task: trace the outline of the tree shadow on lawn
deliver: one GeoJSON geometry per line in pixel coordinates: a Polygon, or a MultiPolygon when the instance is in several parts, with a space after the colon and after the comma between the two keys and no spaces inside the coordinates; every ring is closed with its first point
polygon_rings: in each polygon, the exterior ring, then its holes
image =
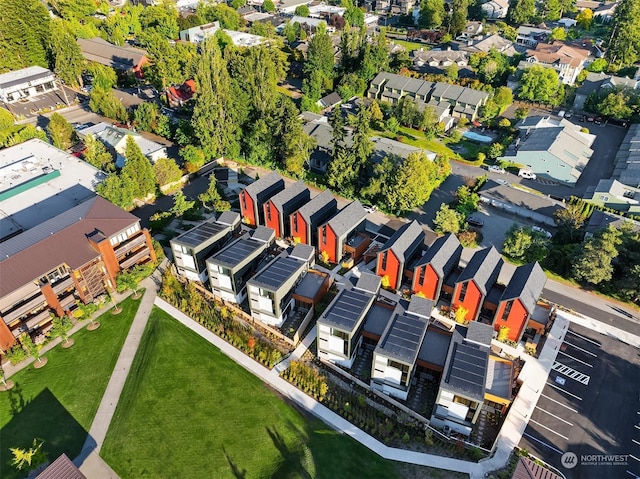
{"type": "Polygon", "coordinates": [[[63,406],[51,392],[48,387],[31,399],[24,397],[19,382],[15,387],[4,394],[9,395],[11,419],[0,431],[2,442],[0,453],[4,463],[0,465],[2,479],[10,479],[23,477],[25,473],[18,471],[10,465],[12,455],[8,449],[15,447],[26,448],[31,447],[34,437],[44,440],[43,448],[49,461],[53,461],[64,452],[71,458],[78,456],[88,433],[63,406]]]}

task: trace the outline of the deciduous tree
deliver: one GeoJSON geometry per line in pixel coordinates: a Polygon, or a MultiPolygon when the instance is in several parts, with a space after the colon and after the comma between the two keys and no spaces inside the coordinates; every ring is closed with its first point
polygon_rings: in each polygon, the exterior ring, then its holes
{"type": "Polygon", "coordinates": [[[442,234],[450,233],[457,234],[460,230],[463,219],[464,219],[462,215],[454,209],[451,209],[446,203],[442,203],[440,208],[436,214],[435,218],[433,221],[434,229],[437,233],[442,234]]]}
{"type": "Polygon", "coordinates": [[[153,169],[159,186],[163,186],[172,183],[178,182],[182,176],[182,171],[173,159],[165,158],[159,158],[153,165],[153,169]]]}
{"type": "Polygon", "coordinates": [[[76,133],[72,126],[63,116],[56,112],[50,118],[49,123],[47,126],[47,131],[51,140],[51,142],[54,146],[63,150],[69,149],[73,144],[76,138],[76,133]]]}
{"type": "Polygon", "coordinates": [[[554,105],[559,104],[563,98],[563,90],[562,86],[559,82],[558,76],[555,70],[551,68],[547,68],[537,65],[528,68],[522,75],[518,92],[519,97],[526,100],[554,105]]]}

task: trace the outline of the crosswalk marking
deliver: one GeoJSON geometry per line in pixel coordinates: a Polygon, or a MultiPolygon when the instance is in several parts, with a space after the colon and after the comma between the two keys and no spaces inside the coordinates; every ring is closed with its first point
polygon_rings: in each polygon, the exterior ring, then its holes
{"type": "Polygon", "coordinates": [[[589,385],[590,376],[587,375],[573,369],[558,362],[554,362],[552,369],[559,373],[585,385],[589,385]]]}

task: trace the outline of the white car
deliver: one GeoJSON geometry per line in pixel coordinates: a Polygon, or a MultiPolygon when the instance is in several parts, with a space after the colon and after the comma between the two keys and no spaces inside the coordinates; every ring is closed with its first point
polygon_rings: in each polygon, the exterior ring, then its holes
{"type": "Polygon", "coordinates": [[[497,165],[492,165],[488,167],[488,171],[491,172],[495,173],[504,174],[506,173],[505,169],[497,165]]]}
{"type": "Polygon", "coordinates": [[[533,226],[532,229],[532,231],[543,234],[546,238],[551,238],[552,236],[552,234],[548,231],[538,226],[533,226]]]}
{"type": "Polygon", "coordinates": [[[534,173],[530,170],[524,169],[520,169],[518,175],[519,176],[524,178],[529,179],[535,180],[537,177],[535,173],[534,173]]]}
{"type": "Polygon", "coordinates": [[[377,211],[377,206],[373,205],[363,205],[363,207],[367,213],[373,213],[377,211]]]}

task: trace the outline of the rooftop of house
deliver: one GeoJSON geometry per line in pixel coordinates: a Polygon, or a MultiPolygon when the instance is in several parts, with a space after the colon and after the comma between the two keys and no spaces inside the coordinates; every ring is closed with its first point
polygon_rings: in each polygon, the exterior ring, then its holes
{"type": "Polygon", "coordinates": [[[473,279],[482,293],[487,296],[489,290],[496,279],[504,262],[501,256],[493,246],[489,248],[485,248],[476,252],[460,274],[456,281],[458,283],[473,279]]]}
{"type": "Polygon", "coordinates": [[[583,83],[577,90],[576,94],[581,94],[586,96],[598,90],[603,87],[608,88],[623,87],[635,89],[640,86],[640,81],[632,78],[610,75],[603,72],[597,73],[589,72],[583,83]]]}
{"type": "Polygon", "coordinates": [[[557,474],[537,463],[533,460],[527,457],[520,457],[518,461],[514,472],[510,479],[561,479],[564,477],[557,474]]]}
{"type": "Polygon", "coordinates": [[[5,241],[0,244],[0,298],[64,263],[75,270],[100,255],[89,243],[88,236],[98,233],[101,238],[107,239],[139,223],[139,219],[130,213],[126,212],[99,196],[95,196],[79,204],[5,241]]]}
{"type": "Polygon", "coordinates": [[[39,139],[32,139],[17,145],[0,150],[0,237],[4,238],[28,229],[64,212],[95,195],[95,187],[106,178],[104,173],[78,158],[39,139]]]}
{"type": "Polygon", "coordinates": [[[277,291],[290,281],[294,277],[299,277],[308,266],[308,262],[292,256],[290,256],[285,253],[270,261],[266,266],[247,282],[247,284],[271,291],[277,291]]]}
{"type": "Polygon", "coordinates": [[[276,172],[273,172],[261,178],[260,178],[249,185],[243,190],[252,197],[255,198],[262,192],[271,188],[278,184],[284,187],[284,181],[281,175],[276,172]]]}
{"type": "Polygon", "coordinates": [[[636,187],[640,187],[640,124],[631,124],[627,133],[620,146],[615,159],[615,167],[613,177],[619,180],[621,183],[636,187]]]}
{"type": "Polygon", "coordinates": [[[401,314],[396,314],[387,325],[375,349],[375,353],[403,363],[413,365],[416,360],[427,330],[428,320],[406,313],[401,314]]]}
{"type": "Polygon", "coordinates": [[[281,191],[269,199],[279,211],[283,211],[291,203],[299,201],[304,198],[308,199],[310,196],[310,191],[306,185],[305,182],[300,180],[281,191]]]}
{"type": "Polygon", "coordinates": [[[360,276],[357,280],[354,289],[360,290],[366,292],[373,294],[378,294],[381,284],[381,278],[377,275],[365,272],[362,272],[360,276]]]}
{"type": "Polygon", "coordinates": [[[416,264],[416,266],[430,264],[441,279],[444,279],[445,272],[450,270],[457,265],[463,249],[457,237],[453,234],[447,234],[447,235],[437,238],[433,244],[429,247],[427,251],[416,264]]]}
{"type": "MultiPolygon", "coordinates": [[[[488,53],[491,49],[494,49],[509,56],[516,54],[517,52],[513,47],[513,42],[497,34],[493,34],[473,42],[465,46],[461,47],[461,49],[471,53],[478,52],[484,52],[488,53]]],[[[505,3],[508,4],[505,0],[505,3]]]]}
{"type": "Polygon", "coordinates": [[[622,216],[597,210],[593,211],[585,228],[585,232],[588,234],[593,234],[599,230],[606,228],[610,225],[618,228],[625,223],[630,225],[636,231],[640,231],[640,222],[631,220],[622,216]]]}
{"type": "Polygon", "coordinates": [[[317,322],[335,327],[345,331],[352,331],[358,323],[362,320],[369,310],[374,299],[375,295],[371,293],[355,289],[345,289],[340,290],[332,302],[327,308],[317,322]]]}
{"type": "Polygon", "coordinates": [[[207,262],[218,264],[233,270],[239,266],[261,254],[275,238],[275,233],[273,229],[260,226],[252,232],[245,233],[244,235],[228,245],[217,253],[207,259],[207,262]]]}
{"type": "Polygon", "coordinates": [[[323,285],[328,275],[328,273],[313,270],[309,270],[302,280],[296,287],[294,291],[294,295],[313,300],[317,296],[323,285]]]}
{"type": "MultiPolygon", "coordinates": [[[[484,401],[485,386],[489,356],[489,348],[472,341],[467,341],[461,333],[456,329],[453,333],[446,360],[440,385],[441,388],[460,394],[480,402],[484,401]]],[[[481,324],[473,322],[470,324],[481,324]]]]}
{"type": "Polygon", "coordinates": [[[569,65],[575,67],[581,66],[590,54],[590,49],[583,48],[570,43],[556,40],[552,43],[538,43],[535,49],[528,50],[526,56],[528,58],[533,57],[539,62],[547,64],[556,64],[556,63],[569,65]]]}
{"type": "Polygon", "coordinates": [[[413,295],[407,309],[408,313],[425,319],[429,319],[433,310],[434,306],[434,302],[432,300],[418,296],[419,295],[413,295]]]}
{"type": "Polygon", "coordinates": [[[87,60],[92,61],[109,66],[118,70],[128,70],[140,64],[143,59],[149,54],[144,50],[130,47],[123,47],[112,44],[105,40],[99,37],[88,39],[78,38],[77,42],[81,50],[83,55],[87,60]]]}
{"type": "Polygon", "coordinates": [[[338,239],[356,228],[361,222],[365,220],[367,213],[359,201],[355,200],[341,210],[332,218],[327,223],[331,228],[338,239]]]}
{"type": "Polygon", "coordinates": [[[52,462],[41,472],[36,477],[36,479],[87,479],[85,475],[78,469],[65,453],[64,453],[52,462]]]}
{"type": "Polygon", "coordinates": [[[511,361],[506,360],[489,355],[489,358],[485,386],[485,392],[501,398],[511,400],[513,387],[513,365],[511,361]]]}
{"type": "Polygon", "coordinates": [[[546,275],[540,266],[537,262],[534,262],[517,267],[505,289],[501,297],[501,301],[506,301],[514,299],[520,299],[529,314],[533,312],[539,298],[545,286],[547,279],[546,275]]]}
{"type": "Polygon", "coordinates": [[[126,141],[126,137],[131,136],[139,147],[143,155],[147,156],[166,148],[165,146],[152,140],[150,140],[135,132],[126,129],[113,126],[108,126],[99,133],[97,135],[106,145],[115,149],[122,148],[122,147],[126,141]]]}
{"type": "Polygon", "coordinates": [[[319,101],[320,103],[323,108],[330,108],[342,102],[342,98],[340,96],[337,92],[332,92],[324,97],[322,97],[319,101]]]}
{"type": "Polygon", "coordinates": [[[388,304],[378,301],[376,301],[369,310],[365,319],[363,330],[369,334],[380,337],[384,331],[387,325],[396,312],[394,308],[388,304]]]}
{"type": "Polygon", "coordinates": [[[198,225],[186,232],[172,239],[170,243],[175,243],[194,248],[211,243],[225,236],[232,228],[240,225],[241,219],[239,214],[234,212],[225,212],[217,219],[213,218],[198,225]]]}
{"type": "Polygon", "coordinates": [[[420,248],[424,241],[425,234],[420,223],[414,220],[409,223],[406,223],[395,232],[384,245],[381,249],[380,252],[391,249],[400,262],[406,262],[409,258],[406,256],[415,252],[416,248],[420,248]]]}
{"type": "Polygon", "coordinates": [[[318,213],[326,210],[327,209],[331,209],[335,210],[337,207],[337,202],[330,190],[325,190],[313,198],[308,202],[299,208],[298,212],[307,222],[311,222],[313,217],[318,213]]]}
{"type": "Polygon", "coordinates": [[[40,66],[33,66],[0,74],[0,89],[6,89],[26,83],[54,76],[53,72],[40,66]]]}
{"type": "Polygon", "coordinates": [[[518,36],[537,36],[542,34],[545,35],[549,35],[553,32],[547,28],[544,28],[528,26],[523,25],[518,27],[517,32],[518,36]]]}
{"type": "Polygon", "coordinates": [[[443,367],[445,364],[452,337],[451,333],[442,329],[435,325],[430,324],[426,332],[424,340],[418,353],[418,360],[437,366],[443,367]]]}

